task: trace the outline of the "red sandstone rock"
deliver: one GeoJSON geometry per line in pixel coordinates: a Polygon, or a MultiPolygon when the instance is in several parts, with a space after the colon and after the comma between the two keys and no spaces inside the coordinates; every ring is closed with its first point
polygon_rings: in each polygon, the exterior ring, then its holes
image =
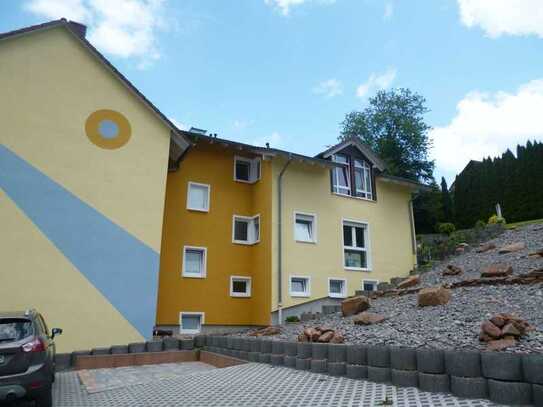
{"type": "Polygon", "coordinates": [[[249,336],[270,336],[275,335],[281,333],[281,329],[279,327],[273,326],[270,326],[263,328],[249,334],[249,336]]]}
{"type": "Polygon", "coordinates": [[[534,257],[543,257],[543,248],[537,250],[536,251],[529,254],[529,256],[534,257]]]}
{"type": "Polygon", "coordinates": [[[482,243],[476,251],[478,253],[484,253],[488,251],[492,250],[496,248],[496,245],[493,243],[484,243],[483,245],[482,243]]]}
{"type": "Polygon", "coordinates": [[[493,324],[499,328],[501,328],[506,324],[506,320],[502,317],[499,315],[493,316],[490,320],[493,324]]]}
{"type": "Polygon", "coordinates": [[[481,326],[482,332],[483,332],[491,337],[496,338],[496,339],[501,337],[502,333],[500,329],[491,322],[487,320],[483,322],[481,326]]]}
{"type": "Polygon", "coordinates": [[[514,324],[515,323],[508,323],[502,328],[501,333],[504,336],[510,335],[514,337],[519,337],[521,336],[521,332],[520,331],[514,324]]]}
{"type": "Polygon", "coordinates": [[[303,334],[307,337],[308,341],[309,341],[313,342],[318,340],[321,334],[320,331],[319,331],[314,328],[306,328],[305,330],[304,328],[303,334]]]}
{"type": "Polygon", "coordinates": [[[496,264],[489,266],[482,271],[481,273],[481,277],[484,278],[489,278],[504,277],[508,276],[513,273],[511,272],[513,271],[512,266],[501,264],[496,264]]]}
{"type": "Polygon", "coordinates": [[[397,288],[402,289],[410,287],[412,287],[419,284],[420,282],[420,277],[417,275],[415,275],[408,278],[399,284],[398,284],[397,288]]]}
{"type": "Polygon", "coordinates": [[[380,323],[384,321],[385,317],[381,315],[374,313],[366,312],[362,312],[354,317],[353,319],[353,323],[357,325],[370,325],[380,323]]]}
{"type": "Polygon", "coordinates": [[[518,242],[511,244],[503,247],[499,249],[498,253],[501,254],[516,252],[524,249],[526,246],[524,242],[518,242]]]}
{"type": "Polygon", "coordinates": [[[452,276],[459,275],[463,273],[463,269],[457,266],[450,264],[449,264],[446,269],[443,273],[443,275],[452,276]]]}
{"type": "Polygon", "coordinates": [[[344,317],[358,314],[359,313],[365,311],[370,308],[370,303],[368,298],[364,296],[357,296],[355,297],[349,298],[343,301],[342,301],[341,305],[342,309],[342,313],[344,317]]]}
{"type": "Polygon", "coordinates": [[[488,343],[488,345],[487,349],[491,351],[499,351],[516,345],[517,341],[513,339],[498,339],[500,340],[495,340],[488,343]]]}
{"type": "Polygon", "coordinates": [[[447,304],[450,300],[451,296],[451,291],[443,287],[432,287],[428,288],[421,289],[418,295],[418,307],[430,306],[434,306],[447,304]]]}
{"type": "Polygon", "coordinates": [[[330,343],[334,343],[338,344],[340,343],[344,343],[344,338],[341,334],[336,332],[330,341],[330,343]]]}
{"type": "Polygon", "coordinates": [[[331,341],[331,340],[334,336],[334,332],[332,331],[328,331],[319,336],[318,341],[319,342],[327,343],[331,341]]]}

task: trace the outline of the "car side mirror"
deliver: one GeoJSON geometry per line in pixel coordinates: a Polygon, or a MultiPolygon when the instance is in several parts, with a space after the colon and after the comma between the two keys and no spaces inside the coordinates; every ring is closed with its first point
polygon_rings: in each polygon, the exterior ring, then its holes
{"type": "Polygon", "coordinates": [[[64,331],[60,328],[53,328],[51,332],[52,332],[51,338],[53,338],[58,335],[61,335],[63,332],[64,331]]]}

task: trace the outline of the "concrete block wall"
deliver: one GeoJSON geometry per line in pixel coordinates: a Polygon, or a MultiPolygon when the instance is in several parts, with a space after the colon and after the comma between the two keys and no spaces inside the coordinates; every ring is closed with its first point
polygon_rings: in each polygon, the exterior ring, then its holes
{"type": "Polygon", "coordinates": [[[376,346],[290,342],[281,342],[263,338],[228,337],[221,339],[217,337],[205,336],[194,339],[199,345],[203,344],[205,350],[249,361],[270,364],[332,375],[409,387],[417,387],[423,391],[449,393],[459,397],[472,398],[487,398],[496,403],[508,405],[530,405],[543,406],[543,354],[524,355],[494,352],[461,351],[383,346],[376,346]]]}

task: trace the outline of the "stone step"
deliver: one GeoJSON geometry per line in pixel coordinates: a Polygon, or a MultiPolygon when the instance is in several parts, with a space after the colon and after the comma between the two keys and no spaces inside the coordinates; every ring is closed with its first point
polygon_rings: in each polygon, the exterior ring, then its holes
{"type": "Polygon", "coordinates": [[[322,313],[323,315],[327,315],[339,312],[341,312],[341,305],[323,305],[322,308],[322,313]]]}
{"type": "Polygon", "coordinates": [[[389,290],[394,288],[394,286],[390,283],[384,282],[377,284],[377,289],[380,291],[384,291],[389,290]]]}

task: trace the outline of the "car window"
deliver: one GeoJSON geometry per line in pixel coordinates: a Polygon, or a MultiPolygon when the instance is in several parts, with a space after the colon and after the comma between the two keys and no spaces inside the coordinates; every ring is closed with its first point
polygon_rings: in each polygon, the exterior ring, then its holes
{"type": "Polygon", "coordinates": [[[31,321],[24,319],[8,318],[10,319],[0,319],[0,343],[10,341],[17,341],[25,338],[33,334],[32,324],[31,321]]]}

